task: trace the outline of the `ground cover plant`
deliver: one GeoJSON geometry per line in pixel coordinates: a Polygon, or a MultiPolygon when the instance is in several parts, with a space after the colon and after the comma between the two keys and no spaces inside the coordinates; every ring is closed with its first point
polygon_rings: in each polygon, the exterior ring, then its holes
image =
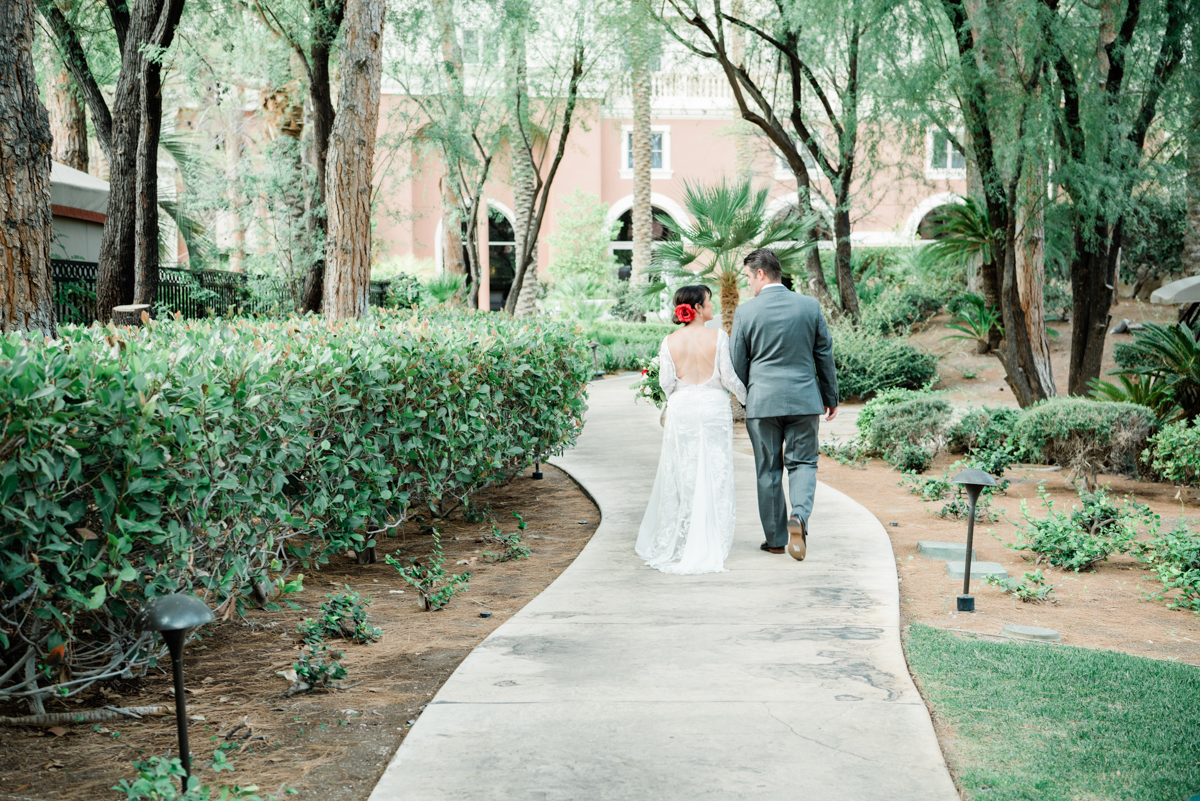
{"type": "Polygon", "coordinates": [[[922,625],[912,625],[904,639],[908,662],[943,734],[952,733],[952,744],[946,756],[965,798],[998,801],[1072,801],[1083,799],[1188,799],[1200,786],[1200,704],[1200,670],[1193,666],[1108,652],[1033,643],[997,642],[959,636],[922,625]]]}
{"type": "Polygon", "coordinates": [[[1184,420],[1164,426],[1150,438],[1147,450],[1143,452],[1141,459],[1156,475],[1169,482],[1187,487],[1200,487],[1200,430],[1194,423],[1184,420]]]}
{"type": "Polygon", "coordinates": [[[1025,603],[1055,602],[1052,597],[1055,587],[1046,583],[1044,570],[1037,570],[1024,573],[1023,579],[1015,579],[993,575],[989,575],[984,579],[987,584],[998,587],[1004,592],[1025,603]]]}
{"type": "Polygon", "coordinates": [[[1171,592],[1169,607],[1173,609],[1186,609],[1200,614],[1200,536],[1192,532],[1186,522],[1181,519],[1175,526],[1166,532],[1138,545],[1135,551],[1136,555],[1156,576],[1162,584],[1162,590],[1153,596],[1158,599],[1167,598],[1171,592]]]}
{"type": "Polygon", "coordinates": [[[320,566],[333,554],[352,550],[369,560],[376,539],[396,529],[415,508],[444,517],[485,486],[508,480],[520,469],[572,444],[581,427],[591,356],[575,327],[440,311],[418,318],[410,312],[383,312],[360,321],[334,322],[318,318],[154,322],[140,329],[64,328],[55,342],[0,339],[0,517],[4,522],[0,560],[0,649],[6,669],[0,677],[0,698],[21,699],[40,712],[45,697],[77,695],[95,681],[147,670],[162,653],[132,625],[133,612],[147,599],[181,590],[195,592],[227,619],[287,587],[286,573],[293,565],[320,566]]]}
{"type": "Polygon", "coordinates": [[[1045,517],[1036,517],[1029,512],[1028,503],[1022,502],[1021,513],[1027,524],[1019,528],[1020,539],[1007,547],[1033,552],[1035,564],[1045,563],[1077,572],[1090,569],[1114,553],[1127,553],[1133,549],[1141,526],[1157,531],[1157,519],[1149,509],[1128,499],[1120,504],[1115,503],[1103,487],[1091,493],[1081,489],[1079,496],[1082,505],[1067,512],[1057,511],[1044,486],[1040,486],[1038,491],[1046,512],[1045,517]]]}

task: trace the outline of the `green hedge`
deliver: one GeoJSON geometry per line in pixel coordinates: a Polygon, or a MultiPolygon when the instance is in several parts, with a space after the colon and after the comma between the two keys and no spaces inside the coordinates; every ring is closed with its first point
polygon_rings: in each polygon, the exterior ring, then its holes
{"type": "Polygon", "coordinates": [[[586,339],[601,343],[595,354],[600,369],[606,372],[616,372],[630,370],[640,370],[645,361],[657,355],[663,338],[674,331],[678,330],[678,326],[667,324],[635,322],[603,321],[588,328],[585,332],[586,339]]]}
{"type": "Polygon", "coordinates": [[[844,325],[831,326],[834,356],[841,398],[865,397],[884,390],[896,388],[915,389],[928,385],[937,375],[936,357],[918,350],[901,339],[885,337],[873,332],[844,325]]]}
{"type": "Polygon", "coordinates": [[[949,452],[969,454],[976,450],[993,451],[1004,446],[1011,439],[1013,428],[1021,414],[1021,410],[1009,407],[985,406],[964,410],[961,416],[947,431],[948,447],[949,452]]]}
{"type": "Polygon", "coordinates": [[[1157,418],[1152,410],[1136,404],[1096,401],[1077,398],[1052,398],[1024,409],[1014,426],[1013,437],[1019,453],[1029,461],[1067,466],[1073,474],[1086,476],[1090,484],[1098,472],[1131,474],[1136,472],[1138,455],[1144,450],[1157,418]]]}
{"type": "Polygon", "coordinates": [[[27,343],[15,334],[0,340],[0,417],[6,425],[0,445],[0,607],[5,610],[0,642],[5,673],[0,698],[77,692],[95,680],[144,668],[154,658],[132,625],[132,613],[146,599],[183,589],[200,594],[212,606],[238,611],[293,564],[312,566],[345,549],[362,550],[419,506],[445,515],[480,489],[572,444],[581,429],[590,354],[577,328],[513,321],[497,316],[445,312],[419,319],[410,313],[381,313],[361,321],[337,323],[314,317],[268,321],[230,320],[154,323],[140,330],[63,327],[60,341],[27,343]],[[66,643],[73,675],[27,675],[19,667],[66,643]]]}

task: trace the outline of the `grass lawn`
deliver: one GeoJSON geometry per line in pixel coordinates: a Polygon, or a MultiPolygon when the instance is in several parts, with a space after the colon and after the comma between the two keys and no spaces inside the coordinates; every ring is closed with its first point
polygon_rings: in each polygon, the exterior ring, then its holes
{"type": "Polygon", "coordinates": [[[949,739],[947,753],[966,798],[995,801],[1024,799],[1078,801],[1128,799],[1142,801],[1180,801],[1200,793],[1200,669],[1184,664],[1157,661],[1109,651],[1095,651],[1033,643],[983,641],[913,624],[905,639],[909,664],[949,739]]]}

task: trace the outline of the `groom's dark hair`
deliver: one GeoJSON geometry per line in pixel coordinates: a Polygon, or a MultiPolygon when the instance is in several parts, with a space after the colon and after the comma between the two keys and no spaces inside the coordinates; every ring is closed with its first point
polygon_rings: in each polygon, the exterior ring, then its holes
{"type": "Polygon", "coordinates": [[[773,282],[782,281],[782,267],[774,251],[768,248],[761,248],[753,251],[745,257],[743,264],[753,272],[762,270],[768,279],[773,282]]]}

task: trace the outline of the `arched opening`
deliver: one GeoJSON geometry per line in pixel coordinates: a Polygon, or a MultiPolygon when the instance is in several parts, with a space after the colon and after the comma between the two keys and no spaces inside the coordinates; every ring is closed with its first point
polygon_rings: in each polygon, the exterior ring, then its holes
{"type": "Polygon", "coordinates": [[[498,208],[488,206],[488,253],[490,294],[489,299],[489,308],[493,311],[498,311],[504,308],[515,277],[515,233],[512,223],[498,208]]]}
{"type": "Polygon", "coordinates": [[[934,233],[936,218],[942,208],[950,204],[942,204],[931,209],[926,213],[921,218],[917,224],[917,237],[922,240],[932,240],[937,238],[934,233]]]}
{"type": "MultiPolygon", "coordinates": [[[[617,275],[620,280],[627,280],[631,277],[632,264],[633,242],[632,209],[628,209],[617,218],[620,225],[618,232],[611,245],[611,251],[617,264],[617,275]]],[[[674,237],[672,231],[662,224],[659,219],[660,214],[670,216],[665,210],[656,206],[652,206],[652,241],[664,241],[674,237]]]]}

